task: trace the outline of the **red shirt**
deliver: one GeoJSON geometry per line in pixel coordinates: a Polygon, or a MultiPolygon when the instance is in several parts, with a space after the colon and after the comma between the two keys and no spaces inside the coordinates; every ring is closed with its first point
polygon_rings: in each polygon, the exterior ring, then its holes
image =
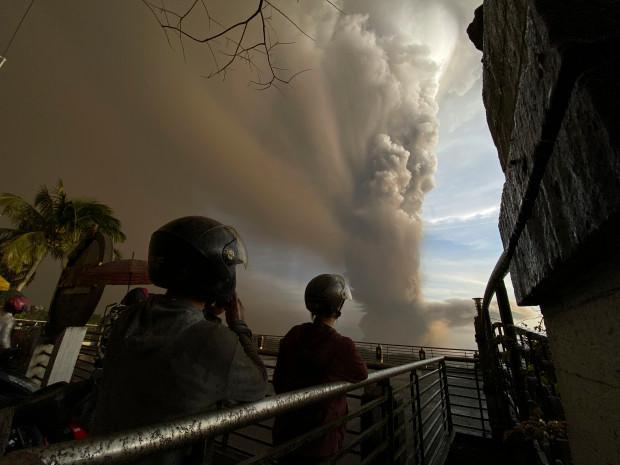
{"type": "MultiPolygon", "coordinates": [[[[282,393],[321,384],[340,381],[357,382],[366,379],[368,374],[366,365],[360,356],[352,340],[339,334],[334,328],[319,322],[307,323],[293,327],[281,341],[278,357],[273,379],[275,393],[282,393]]],[[[347,414],[348,409],[345,395],[314,404],[308,407],[277,417],[274,424],[273,432],[274,444],[280,444],[317,427],[335,420],[347,414]]],[[[307,444],[296,453],[308,457],[327,457],[341,449],[344,438],[344,426],[329,431],[325,436],[307,444]]]]}

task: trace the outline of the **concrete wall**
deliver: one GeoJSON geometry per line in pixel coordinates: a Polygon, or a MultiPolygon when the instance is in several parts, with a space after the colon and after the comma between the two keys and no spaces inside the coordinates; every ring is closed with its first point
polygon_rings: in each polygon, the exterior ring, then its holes
{"type": "Polygon", "coordinates": [[[542,306],[550,339],[560,392],[569,425],[569,437],[574,464],[611,465],[620,465],[620,291],[620,276],[616,262],[596,266],[565,287],[565,292],[553,302],[542,306]]]}

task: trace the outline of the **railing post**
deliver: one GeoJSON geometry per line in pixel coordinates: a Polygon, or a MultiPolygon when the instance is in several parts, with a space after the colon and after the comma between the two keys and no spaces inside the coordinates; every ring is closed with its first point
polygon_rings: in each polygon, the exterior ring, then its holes
{"type": "Polygon", "coordinates": [[[453,428],[451,408],[449,392],[447,374],[447,367],[444,359],[440,364],[440,379],[443,380],[443,390],[445,398],[445,407],[447,423],[447,432],[452,433],[453,428]]]}
{"type": "Polygon", "coordinates": [[[384,394],[386,401],[387,427],[389,464],[394,464],[394,456],[396,451],[395,442],[395,426],[394,403],[393,391],[389,377],[382,382],[384,394]]]}
{"type": "Polygon", "coordinates": [[[416,403],[417,392],[414,385],[414,374],[417,373],[415,369],[409,372],[410,393],[411,401],[411,417],[412,429],[413,449],[413,453],[415,460],[416,465],[418,464],[417,456],[418,448],[419,446],[421,449],[421,444],[418,439],[417,435],[418,429],[422,429],[422,425],[416,426],[418,420],[417,411],[417,401],[416,403]]]}
{"type": "Polygon", "coordinates": [[[416,394],[415,398],[417,414],[419,426],[418,431],[419,442],[420,452],[420,463],[416,465],[426,465],[424,453],[424,439],[422,415],[421,404],[421,399],[419,381],[419,377],[416,370],[414,370],[414,374],[415,390],[416,394]]]}
{"type": "Polygon", "coordinates": [[[476,390],[478,401],[480,416],[483,437],[486,438],[486,428],[484,418],[480,386],[478,372],[478,360],[474,357],[474,371],[476,387],[476,390]]]}
{"type": "Polygon", "coordinates": [[[377,363],[382,364],[384,363],[384,358],[383,349],[381,344],[378,344],[376,347],[375,353],[376,355],[376,359],[377,363]]]}

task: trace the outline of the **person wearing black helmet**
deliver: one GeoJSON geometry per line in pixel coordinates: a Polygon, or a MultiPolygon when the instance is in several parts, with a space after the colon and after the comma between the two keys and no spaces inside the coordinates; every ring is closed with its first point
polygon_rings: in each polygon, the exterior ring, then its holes
{"type": "MultiPolygon", "coordinates": [[[[351,339],[341,335],[333,328],[341,313],[345,301],[352,298],[350,290],[342,276],[333,274],[322,274],[311,280],[305,289],[305,303],[312,316],[312,322],[299,325],[292,328],[281,341],[273,381],[274,389],[277,394],[324,383],[340,381],[358,382],[367,378],[367,368],[351,339]]],[[[281,444],[312,429],[331,422],[347,414],[348,408],[345,395],[275,418],[273,432],[274,444],[281,444]]],[[[304,446],[285,459],[285,463],[306,464],[320,464],[342,448],[344,437],[344,425],[331,430],[324,436],[304,446]]]]}
{"type": "MultiPolygon", "coordinates": [[[[149,248],[149,276],[154,285],[167,289],[166,295],[150,295],[146,301],[133,305],[130,311],[123,312],[113,327],[104,361],[103,373],[92,428],[94,434],[110,433],[216,409],[231,401],[246,402],[262,399],[267,391],[266,372],[251,339],[252,333],[243,320],[243,307],[236,294],[236,266],[247,263],[247,255],[242,241],[234,229],[209,218],[195,216],[176,219],[152,233],[149,248]],[[228,328],[222,325],[217,315],[225,312],[228,328]]],[[[205,463],[204,451],[210,448],[191,448],[171,451],[131,463],[166,465],[205,463]]]]}

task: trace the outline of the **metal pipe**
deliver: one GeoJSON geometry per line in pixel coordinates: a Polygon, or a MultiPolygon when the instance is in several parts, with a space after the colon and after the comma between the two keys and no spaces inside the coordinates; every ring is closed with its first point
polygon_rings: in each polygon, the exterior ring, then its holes
{"type": "Polygon", "coordinates": [[[504,331],[503,345],[508,353],[508,360],[514,383],[514,387],[518,409],[518,415],[520,420],[525,420],[529,417],[528,410],[527,394],[524,379],[521,370],[521,357],[517,342],[517,338],[507,292],[505,285],[504,280],[499,280],[496,292],[496,297],[504,331]]]}
{"type": "Polygon", "coordinates": [[[88,438],[80,441],[71,441],[52,445],[46,448],[35,448],[13,452],[0,459],[0,465],[90,465],[104,463],[108,465],[189,444],[208,437],[228,432],[248,425],[313,403],[340,395],[419,368],[429,363],[440,363],[444,357],[439,357],[421,362],[415,362],[370,374],[366,380],[355,384],[343,382],[325,384],[274,396],[255,402],[204,414],[193,415],[185,418],[104,436],[88,438]]]}

